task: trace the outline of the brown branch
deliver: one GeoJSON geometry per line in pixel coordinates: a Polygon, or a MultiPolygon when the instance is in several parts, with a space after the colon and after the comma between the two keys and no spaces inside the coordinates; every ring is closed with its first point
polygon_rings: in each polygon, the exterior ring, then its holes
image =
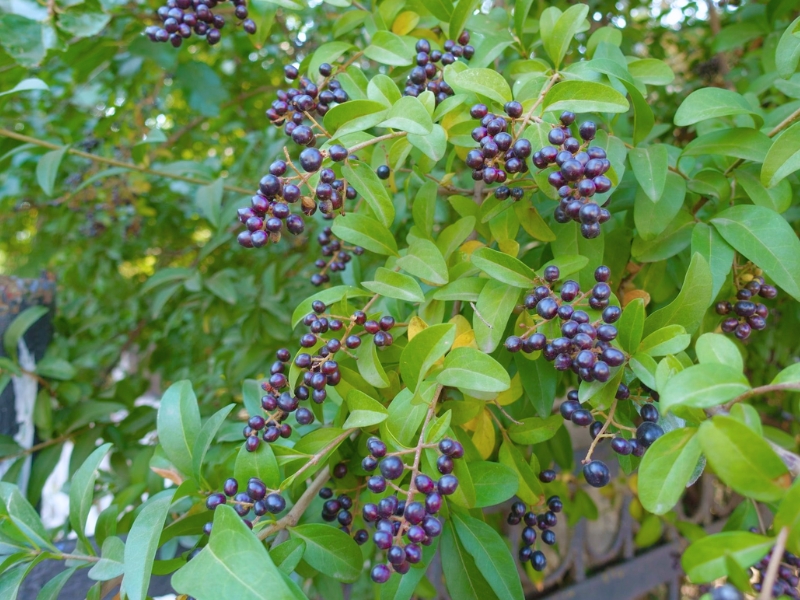
{"type": "Polygon", "coordinates": [[[786,382],[788,383],[772,384],[753,388],[738,396],[722,406],[723,409],[727,411],[735,404],[751,397],[767,393],[779,391],[800,391],[800,382],[786,382]]]}
{"type": "Polygon", "coordinates": [[[783,527],[779,533],[772,551],[772,556],[769,562],[764,580],[762,582],[762,588],[757,600],[767,600],[772,598],[773,587],[777,578],[779,567],[782,560],[789,533],[789,527],[783,527]]]}
{"type": "MultiPolygon", "coordinates": [[[[318,452],[313,455],[292,477],[292,481],[297,480],[298,477],[307,470],[319,463],[319,461],[340,444],[356,430],[354,427],[345,431],[334,439],[318,452]]],[[[280,489],[284,489],[283,484],[280,489]]]]}
{"type": "Polygon", "coordinates": [[[263,540],[273,534],[285,529],[296,525],[302,515],[328,480],[330,476],[330,468],[327,466],[320,471],[312,482],[287,514],[282,518],[272,525],[258,532],[258,539],[263,540]]]}

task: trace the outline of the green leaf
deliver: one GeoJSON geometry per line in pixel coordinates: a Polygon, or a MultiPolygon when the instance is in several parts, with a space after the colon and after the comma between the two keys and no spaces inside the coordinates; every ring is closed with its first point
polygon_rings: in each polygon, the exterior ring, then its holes
{"type": "Polygon", "coordinates": [[[74,36],[83,37],[89,37],[94,36],[101,32],[110,20],[110,15],[103,13],[103,8],[98,0],[84,0],[80,5],[73,7],[59,15],[57,22],[58,28],[74,36]]]}
{"type": "Polygon", "coordinates": [[[748,391],[750,387],[748,380],[740,371],[731,366],[712,363],[707,363],[692,366],[680,372],[669,380],[660,400],[662,413],[676,406],[686,406],[698,408],[707,408],[723,404],[748,391]]]}
{"type": "Polygon", "coordinates": [[[713,87],[706,87],[694,91],[683,101],[675,114],[674,124],[678,126],[688,126],[707,119],[744,114],[751,114],[760,119],[745,98],[737,93],[723,88],[713,87]]]}
{"type": "Polygon", "coordinates": [[[543,102],[544,109],[551,112],[558,112],[566,110],[578,113],[595,112],[602,112],[617,113],[628,112],[629,104],[626,98],[612,87],[601,83],[588,81],[568,80],[556,84],[547,94],[543,102]]]}
{"type": "Polygon", "coordinates": [[[469,391],[488,392],[502,392],[510,387],[510,379],[505,369],[492,357],[476,349],[468,347],[460,347],[450,352],[445,359],[443,369],[437,376],[437,382],[443,385],[469,391]]]}
{"type": "Polygon", "coordinates": [[[0,97],[6,95],[24,91],[39,90],[45,90],[49,91],[48,85],[40,79],[36,78],[27,78],[22,80],[15,86],[9,90],[0,92],[0,97]]]}
{"type": "Polygon", "coordinates": [[[709,464],[720,479],[738,493],[762,502],[773,502],[782,499],[791,481],[786,466],[769,445],[767,441],[743,423],[731,417],[717,416],[701,425],[699,434],[702,448],[709,464]]]}
{"type": "Polygon", "coordinates": [[[774,138],[763,162],[761,173],[761,181],[764,186],[772,187],[788,176],[800,169],[800,123],[796,123],[774,138]]]}
{"type": "Polygon", "coordinates": [[[430,240],[420,238],[412,242],[407,251],[406,255],[397,260],[396,264],[406,272],[417,277],[431,285],[438,286],[446,284],[449,280],[447,265],[438,247],[430,240]]]}
{"type": "Polygon", "coordinates": [[[716,298],[725,283],[731,270],[735,251],[714,228],[704,223],[697,223],[694,227],[692,233],[691,252],[701,254],[708,264],[711,272],[712,287],[711,292],[711,298],[716,298]]]}
{"type": "Polygon", "coordinates": [[[39,305],[28,307],[17,315],[11,322],[3,334],[3,341],[5,352],[12,360],[16,361],[17,357],[17,348],[20,340],[25,334],[29,328],[48,312],[48,308],[39,305]]]}
{"type": "Polygon", "coordinates": [[[69,380],[75,377],[77,370],[71,363],[63,359],[46,356],[43,360],[36,364],[36,373],[43,377],[52,379],[63,380],[69,380]]]}
{"type": "Polygon", "coordinates": [[[240,448],[234,466],[234,477],[241,482],[245,482],[254,477],[262,480],[269,489],[276,489],[280,483],[281,479],[279,466],[273,450],[269,444],[261,442],[255,452],[248,452],[243,443],[240,448]]]}
{"type": "Polygon", "coordinates": [[[646,452],[639,467],[639,498],[646,510],[655,514],[661,515],[671,510],[682,496],[687,485],[690,481],[701,454],[701,447],[696,428],[687,427],[671,431],[657,440],[646,452]]]}
{"type": "Polygon", "coordinates": [[[347,534],[334,527],[322,524],[305,524],[289,529],[290,535],[305,542],[306,548],[304,559],[311,567],[339,581],[346,582],[354,582],[361,574],[363,563],[361,552],[354,540],[347,534]]]}
{"type": "Polygon", "coordinates": [[[726,563],[726,557],[730,557],[741,567],[748,568],[760,560],[770,549],[774,543],[774,539],[747,532],[738,531],[717,533],[697,540],[688,547],[681,558],[683,568],[693,583],[701,583],[710,582],[727,574],[726,563]]]}
{"type": "Polygon", "coordinates": [[[740,169],[735,172],[736,180],[746,194],[754,204],[770,209],[780,213],[784,212],[790,207],[792,200],[792,190],[791,185],[788,179],[784,179],[774,186],[769,188],[764,187],[758,177],[744,170],[740,169]]]}
{"type": "Polygon", "coordinates": [[[664,61],[652,58],[648,58],[630,61],[627,65],[628,70],[633,77],[637,79],[642,83],[646,84],[662,86],[667,85],[674,80],[674,74],[671,68],[664,61]]]}
{"type": "Polygon", "coordinates": [[[94,500],[94,486],[97,476],[97,468],[113,446],[110,442],[95,449],[71,477],[69,494],[70,500],[70,508],[69,515],[70,525],[77,534],[79,538],[87,547],[91,547],[85,532],[88,514],[94,500]]]}
{"type": "Polygon", "coordinates": [[[388,412],[386,408],[376,400],[364,393],[356,389],[352,389],[347,395],[346,402],[349,412],[349,414],[343,426],[344,430],[359,427],[364,428],[379,424],[388,418],[388,412]]]}
{"type": "Polygon", "coordinates": [[[362,247],[372,252],[385,255],[398,255],[396,242],[392,233],[383,225],[375,219],[356,213],[349,213],[345,215],[337,216],[332,227],[333,233],[342,240],[362,247]]]}
{"type": "MultiPolygon", "coordinates": [[[[449,19],[449,35],[450,39],[456,40],[463,30],[467,22],[479,4],[479,0],[458,0],[449,19]]],[[[428,7],[427,1],[425,6],[428,7]]]]}
{"type": "Polygon", "coordinates": [[[121,587],[129,600],[142,600],[146,599],[155,557],[161,533],[176,489],[167,489],[152,496],[147,500],[133,522],[125,544],[124,555],[124,572],[121,587]]]}
{"type": "Polygon", "coordinates": [[[371,100],[355,99],[335,106],[326,113],[323,122],[325,129],[333,134],[336,139],[350,133],[362,132],[372,128],[382,121],[388,112],[388,108],[385,104],[371,100]]]}
{"type": "Polygon", "coordinates": [[[288,575],[292,574],[302,559],[305,549],[305,543],[299,539],[290,539],[270,549],[270,555],[276,566],[288,575]]]}
{"type": "Polygon", "coordinates": [[[382,30],[376,32],[372,38],[371,44],[364,51],[364,55],[368,58],[384,65],[393,66],[408,66],[412,64],[412,59],[415,54],[413,44],[409,44],[402,38],[388,31],[382,30]]]}
{"type": "Polygon", "coordinates": [[[800,553],[800,479],[796,479],[784,497],[776,514],[774,519],[773,526],[775,531],[779,531],[785,527],[789,529],[789,536],[787,540],[787,549],[794,554],[800,553]]]}
{"type": "Polygon", "coordinates": [[[668,169],[668,158],[667,147],[661,143],[643,148],[634,148],[630,150],[628,156],[634,175],[649,199],[653,202],[659,202],[666,184],[668,169]]]}
{"type": "Polygon", "coordinates": [[[637,189],[634,204],[634,220],[639,236],[644,240],[653,240],[663,233],[680,211],[684,204],[686,193],[686,181],[675,173],[668,172],[666,178],[667,183],[660,198],[657,202],[653,202],[641,187],[637,189]]]}
{"type": "Polygon", "coordinates": [[[737,251],[756,264],[783,289],[796,299],[800,301],[800,240],[785,219],[773,211],[761,206],[738,205],[727,209],[716,215],[711,222],[724,239],[737,251]]]}
{"type": "Polygon", "coordinates": [[[683,149],[682,156],[694,156],[710,154],[718,154],[758,162],[763,162],[770,148],[771,140],[763,133],[753,128],[732,128],[708,133],[693,140],[683,149]]]}
{"type": "Polygon", "coordinates": [[[378,126],[404,131],[411,134],[422,135],[430,134],[433,128],[433,123],[430,115],[422,103],[418,98],[411,96],[404,96],[394,103],[388,113],[386,119],[378,126]]]}
{"type": "Polygon", "coordinates": [[[171,385],[162,397],[157,417],[157,430],[160,444],[169,460],[184,474],[189,475],[193,472],[193,461],[192,454],[201,426],[201,420],[197,400],[190,382],[186,380],[182,380],[171,385]]]}
{"type": "Polygon", "coordinates": [[[775,67],[778,74],[782,77],[788,79],[796,71],[800,57],[800,38],[796,34],[800,18],[798,16],[782,34],[775,50],[775,67]]]}
{"type": "Polygon", "coordinates": [[[361,197],[363,197],[378,219],[386,228],[391,226],[395,216],[395,210],[385,186],[369,166],[361,162],[350,161],[342,167],[342,174],[347,183],[353,186],[361,197]]]}
{"type": "Polygon", "coordinates": [[[456,300],[460,300],[468,302],[477,302],[481,291],[489,280],[485,278],[473,277],[466,277],[458,279],[435,291],[433,295],[433,299],[447,301],[456,300]]]}
{"type": "Polygon", "coordinates": [[[445,81],[457,92],[467,93],[471,92],[489,99],[500,104],[504,104],[512,99],[512,92],[505,78],[494,69],[482,68],[468,69],[458,72],[448,65],[444,72],[445,81]]]}
{"type": "Polygon", "coordinates": [[[695,343],[695,350],[699,364],[709,364],[726,365],[738,372],[742,372],[744,368],[743,361],[741,353],[735,343],[729,338],[723,334],[707,333],[700,336],[695,343]]]}
{"type": "Polygon", "coordinates": [[[461,600],[488,600],[494,596],[492,589],[477,567],[475,562],[471,555],[466,551],[455,532],[455,526],[448,518],[444,524],[441,545],[441,551],[443,571],[446,575],[446,585],[451,598],[457,598],[461,600]]]}
{"type": "Polygon", "coordinates": [[[483,352],[493,352],[503,338],[505,328],[519,297],[519,289],[491,279],[483,288],[476,304],[476,313],[472,320],[478,346],[483,352]]]}
{"type": "Polygon", "coordinates": [[[236,404],[230,404],[219,410],[204,423],[195,441],[192,453],[193,468],[192,472],[197,482],[202,481],[202,468],[206,454],[219,430],[236,404]]]}
{"type": "Polygon", "coordinates": [[[50,537],[45,529],[37,512],[16,485],[0,481],[0,516],[9,518],[20,534],[24,536],[26,544],[55,551],[55,547],[50,540],[50,537]]]}
{"type": "Polygon", "coordinates": [[[321,44],[313,54],[308,64],[308,68],[307,72],[310,79],[314,82],[319,74],[319,67],[324,63],[334,64],[340,57],[354,49],[353,45],[349,43],[340,41],[335,41],[321,44]]]}
{"type": "Polygon", "coordinates": [[[563,425],[564,421],[560,414],[555,414],[545,418],[533,417],[523,419],[520,424],[512,424],[508,429],[508,436],[515,442],[522,445],[537,444],[552,438],[563,425]]]}
{"type": "Polygon", "coordinates": [[[499,463],[486,461],[470,462],[469,467],[472,477],[476,495],[476,508],[490,507],[500,504],[513,497],[519,486],[517,473],[509,467],[499,463]]]}
{"type": "Polygon", "coordinates": [[[446,227],[438,236],[436,243],[446,262],[450,257],[474,230],[476,223],[475,217],[471,216],[467,216],[446,227]]]}
{"type": "Polygon", "coordinates": [[[636,298],[627,304],[617,324],[618,335],[617,339],[622,349],[629,353],[635,352],[639,345],[642,339],[644,329],[645,317],[646,316],[644,302],[642,298],[636,298]]]}
{"type": "Polygon", "coordinates": [[[400,356],[400,372],[404,382],[409,389],[415,392],[431,367],[449,350],[455,339],[456,328],[454,324],[447,323],[432,326],[420,331],[410,340],[400,356]]]}
{"type": "Polygon", "coordinates": [[[435,162],[443,157],[446,151],[447,145],[447,135],[444,129],[438,124],[434,124],[431,133],[426,135],[408,134],[407,139],[410,144],[421,151],[435,162]]]}
{"type": "Polygon", "coordinates": [[[32,67],[38,65],[45,58],[48,47],[56,33],[53,28],[35,20],[16,14],[4,11],[0,16],[0,43],[8,54],[15,62],[24,67],[32,67]]]}
{"type": "Polygon", "coordinates": [[[496,280],[518,288],[531,289],[535,275],[534,271],[518,259],[487,247],[474,250],[471,256],[471,262],[480,269],[496,280]]]}
{"type": "Polygon", "coordinates": [[[37,595],[36,600],[58,600],[61,591],[71,577],[77,569],[77,567],[73,567],[65,570],[52,577],[41,589],[37,595]]]}
{"type": "Polygon", "coordinates": [[[650,105],[642,94],[635,85],[627,81],[621,80],[631,98],[634,109],[633,141],[636,146],[647,138],[655,125],[655,117],[650,105]]]}
{"type": "Polygon", "coordinates": [[[643,352],[655,357],[670,354],[676,354],[687,348],[691,341],[691,337],[681,325],[672,324],[655,331],[646,337],[641,343],[637,352],[643,352]]]}
{"type": "Polygon", "coordinates": [[[357,361],[359,374],[371,385],[377,388],[386,388],[391,384],[379,359],[377,349],[371,336],[368,336],[368,339],[363,342],[357,351],[357,361]]]}
{"type": "Polygon", "coordinates": [[[644,326],[644,334],[648,335],[656,330],[671,324],[678,324],[683,326],[687,332],[692,333],[698,328],[706,311],[713,299],[711,295],[711,275],[708,263],[699,253],[693,255],[679,294],[670,304],[648,316],[644,326]]]}
{"type": "Polygon", "coordinates": [[[524,596],[521,584],[514,561],[505,543],[498,533],[493,528],[482,521],[454,511],[451,516],[459,539],[467,553],[472,556],[478,569],[499,598],[503,600],[522,600],[524,596]]]}
{"type": "Polygon", "coordinates": [[[784,383],[800,382],[800,363],[795,363],[785,368],[779,372],[771,382],[772,385],[784,383]]]}
{"type": "Polygon", "coordinates": [[[425,300],[423,292],[416,280],[409,276],[380,266],[375,273],[375,280],[362,282],[363,287],[373,292],[389,298],[393,298],[409,302],[422,302],[425,300]]]}
{"type": "Polygon", "coordinates": [[[196,204],[199,211],[215,228],[219,228],[222,208],[222,202],[224,190],[223,178],[219,178],[207,185],[198,187],[196,198],[196,204]]]}
{"type": "Polygon", "coordinates": [[[231,507],[223,505],[215,509],[211,536],[205,548],[172,576],[172,585],[177,592],[200,598],[235,598],[239,600],[268,600],[277,598],[294,599],[299,598],[292,590],[288,579],[284,579],[263,544],[257,539],[231,507]]]}
{"type": "MultiPolygon", "coordinates": [[[[554,64],[555,68],[559,68],[564,57],[575,34],[582,30],[589,8],[586,4],[575,4],[558,16],[553,27],[543,27],[540,31],[544,48],[554,64]]],[[[551,7],[545,11],[559,10],[551,7]]]]}
{"type": "Polygon", "coordinates": [[[125,544],[119,537],[113,536],[105,539],[102,546],[100,561],[94,564],[88,573],[88,577],[96,581],[106,581],[124,574],[124,558],[125,544]]]}
{"type": "Polygon", "coordinates": [[[558,375],[552,364],[542,356],[530,362],[520,354],[516,354],[514,359],[523,388],[528,399],[538,415],[543,418],[550,415],[555,398],[558,379],[558,375]]]}

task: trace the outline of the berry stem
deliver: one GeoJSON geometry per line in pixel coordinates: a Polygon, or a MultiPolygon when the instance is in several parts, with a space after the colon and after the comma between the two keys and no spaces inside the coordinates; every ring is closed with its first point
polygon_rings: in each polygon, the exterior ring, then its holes
{"type": "MultiPolygon", "coordinates": [[[[272,535],[289,527],[295,526],[307,508],[316,497],[319,492],[325,485],[330,477],[330,468],[326,465],[317,475],[306,490],[297,501],[289,512],[283,517],[272,525],[261,530],[256,534],[261,541],[272,535]]],[[[354,430],[347,430],[348,434],[354,430]]]]}
{"type": "MultiPolygon", "coordinates": [[[[95,162],[111,165],[129,170],[181,181],[198,185],[207,185],[212,182],[204,180],[139,166],[134,164],[103,157],[74,149],[68,148],[67,153],[85,158],[95,162]]],[[[0,127],[0,136],[5,137],[59,151],[63,146],[14,132],[0,127]]],[[[223,189],[242,194],[251,195],[253,190],[231,185],[223,185],[223,189]]]]}
{"type": "Polygon", "coordinates": [[[614,414],[616,410],[618,401],[615,397],[612,403],[607,417],[601,429],[592,442],[586,456],[582,461],[582,464],[586,464],[590,462],[594,451],[598,443],[605,437],[604,435],[607,429],[612,422],[614,414]]]}
{"type": "Polygon", "coordinates": [[[492,402],[500,411],[503,415],[513,423],[517,425],[523,425],[523,423],[515,419],[510,415],[508,413],[498,401],[495,398],[492,402]]]}
{"type": "Polygon", "coordinates": [[[513,138],[514,143],[521,136],[529,122],[534,119],[534,113],[541,104],[549,91],[562,76],[556,71],[548,80],[542,89],[537,99],[530,109],[523,117],[521,121],[520,126],[513,138]]]}
{"type": "Polygon", "coordinates": [[[341,443],[354,432],[358,431],[357,427],[346,430],[341,434],[335,438],[327,445],[309,459],[307,463],[300,468],[291,478],[286,480],[279,490],[282,491],[285,489],[287,482],[291,483],[297,480],[304,472],[318,463],[324,457],[341,443]]]}
{"type": "MultiPolygon", "coordinates": [[[[419,473],[419,467],[423,449],[428,445],[424,442],[426,429],[435,414],[438,401],[441,395],[443,388],[442,384],[437,386],[421,429],[419,439],[416,447],[413,465],[411,471],[411,476],[408,490],[405,501],[405,507],[410,505],[417,490],[415,478],[419,473]]],[[[395,537],[394,545],[402,545],[402,539],[406,522],[405,517],[403,515],[400,527],[395,537]]]]}
{"type": "Polygon", "coordinates": [[[778,534],[775,545],[772,550],[772,555],[768,565],[765,577],[762,583],[762,588],[757,600],[767,600],[772,598],[773,587],[776,581],[779,567],[783,557],[789,533],[789,527],[783,527],[778,534]]]}

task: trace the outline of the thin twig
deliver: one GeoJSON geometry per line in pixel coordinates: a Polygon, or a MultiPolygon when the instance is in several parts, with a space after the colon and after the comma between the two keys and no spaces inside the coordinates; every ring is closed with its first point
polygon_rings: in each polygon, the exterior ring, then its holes
{"type": "MultiPolygon", "coordinates": [[[[67,153],[97,162],[152,175],[199,185],[208,185],[212,182],[191,177],[139,166],[134,164],[99,156],[71,148],[67,148],[67,153]]],[[[55,150],[63,149],[63,146],[14,132],[0,127],[0,136],[5,137],[55,150]]],[[[248,195],[252,194],[253,190],[231,185],[223,185],[223,189],[234,192],[248,195]]]]}
{"type": "Polygon", "coordinates": [[[387,140],[405,136],[407,133],[403,131],[398,131],[376,137],[357,144],[347,150],[349,155],[362,149],[381,142],[387,140]]]}
{"type": "Polygon", "coordinates": [[[260,540],[264,540],[271,535],[285,529],[296,525],[302,515],[328,480],[330,476],[330,468],[327,466],[320,471],[312,482],[287,514],[275,523],[259,531],[257,535],[260,540]]]}
{"type": "MultiPolygon", "coordinates": [[[[340,444],[356,430],[354,427],[350,429],[346,430],[335,438],[328,444],[318,452],[311,456],[307,462],[292,476],[292,481],[294,481],[307,470],[319,463],[319,461],[340,444]]],[[[282,485],[280,489],[283,490],[284,486],[282,485]]]]}
{"type": "Polygon", "coordinates": [[[800,382],[785,382],[787,383],[773,384],[753,388],[729,401],[722,408],[727,411],[736,403],[754,396],[777,391],[800,391],[800,382]]]}
{"type": "Polygon", "coordinates": [[[789,533],[789,527],[783,527],[779,533],[772,551],[772,556],[768,565],[766,574],[762,583],[762,588],[757,600],[769,600],[772,596],[773,587],[777,578],[779,567],[782,560],[789,533]]]}
{"type": "Polygon", "coordinates": [[[617,399],[615,398],[609,410],[609,414],[597,436],[594,439],[585,457],[582,461],[583,465],[589,462],[598,443],[603,439],[603,435],[613,420],[613,418],[617,405],[617,399]]]}

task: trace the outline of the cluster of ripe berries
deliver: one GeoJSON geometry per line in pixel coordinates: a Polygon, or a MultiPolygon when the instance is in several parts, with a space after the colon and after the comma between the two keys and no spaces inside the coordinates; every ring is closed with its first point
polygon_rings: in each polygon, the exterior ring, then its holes
{"type": "Polygon", "coordinates": [[[427,90],[434,94],[436,106],[449,97],[454,95],[454,90],[443,80],[442,71],[436,66],[440,61],[443,66],[455,63],[458,58],[462,57],[468,60],[474,55],[475,49],[469,44],[470,36],[468,31],[463,31],[459,36],[457,41],[449,40],[445,41],[443,48],[444,52],[436,49],[432,49],[429,41],[425,39],[418,40],[415,47],[417,53],[416,58],[416,65],[410,73],[402,95],[409,96],[418,96],[427,90]]]}
{"type": "MultiPolygon", "coordinates": [[[[206,508],[213,510],[218,506],[230,502],[237,513],[243,520],[246,525],[252,529],[254,523],[267,513],[278,514],[285,510],[286,502],[279,492],[269,489],[260,478],[253,477],[249,479],[246,489],[239,493],[239,482],[234,478],[230,478],[225,481],[223,491],[210,494],[206,501],[206,508]],[[252,512],[253,518],[249,518],[252,512]]],[[[207,536],[211,534],[212,522],[204,524],[203,531],[207,536]]]]}
{"type": "MultiPolygon", "coordinates": [[[[524,521],[525,525],[521,535],[522,545],[519,550],[518,555],[520,562],[530,561],[534,570],[543,572],[547,563],[544,553],[540,550],[534,549],[538,537],[535,527],[541,531],[540,539],[544,544],[553,545],[556,541],[556,534],[552,529],[557,523],[557,514],[563,510],[563,504],[559,496],[551,496],[547,501],[548,510],[538,515],[531,511],[522,501],[517,501],[512,504],[507,520],[509,525],[517,525],[524,521]]],[[[556,473],[551,470],[545,470],[540,473],[539,477],[542,482],[549,483],[555,479],[556,473]]]]}
{"type": "MultiPolygon", "coordinates": [[[[340,529],[350,535],[350,526],[353,521],[353,515],[351,511],[354,505],[353,499],[347,493],[343,493],[334,498],[334,490],[329,487],[323,487],[319,493],[319,497],[324,500],[321,516],[324,521],[331,523],[335,521],[339,523],[340,529]]],[[[352,535],[358,545],[363,545],[369,538],[368,532],[364,529],[359,529],[352,535]]],[[[347,474],[347,467],[345,463],[339,463],[334,468],[332,472],[334,478],[340,479],[347,474]]]]}
{"type": "MultiPolygon", "coordinates": [[[[797,588],[800,581],[798,569],[800,566],[800,558],[787,551],[785,551],[778,569],[777,577],[772,589],[771,597],[776,598],[784,596],[796,599],[800,599],[800,593],[797,588]]],[[[753,588],[757,593],[761,592],[767,569],[774,552],[774,548],[752,568],[759,573],[759,582],[753,583],[753,588]]],[[[750,530],[755,533],[759,533],[756,528],[750,530]]]]}
{"type": "Polygon", "coordinates": [[[763,330],[766,326],[766,322],[769,312],[768,308],[762,303],[753,301],[757,295],[765,299],[774,299],[777,295],[777,289],[773,286],[765,283],[763,277],[756,275],[749,280],[743,288],[739,289],[733,302],[723,301],[717,303],[715,309],[718,314],[725,316],[733,312],[735,316],[728,316],[721,321],[721,330],[726,333],[733,333],[739,340],[746,340],[754,330],[763,330]]]}
{"type": "MultiPolygon", "coordinates": [[[[239,234],[237,239],[240,245],[247,248],[257,248],[265,246],[270,240],[274,243],[280,241],[283,227],[296,236],[304,231],[304,222],[302,217],[291,212],[290,206],[299,201],[302,212],[307,216],[313,215],[318,209],[328,217],[332,217],[334,211],[343,209],[344,198],[353,199],[357,196],[356,190],[337,177],[332,169],[326,168],[321,170],[319,180],[313,195],[304,195],[300,186],[293,183],[295,177],[284,178],[288,165],[284,160],[276,160],[270,166],[269,173],[260,180],[258,193],[251,197],[251,206],[238,209],[237,214],[239,220],[247,228],[239,234]]],[[[307,148],[304,153],[310,150],[319,155],[316,171],[323,158],[316,148],[307,148]]],[[[301,152],[301,165],[304,158],[301,152]]]]}
{"type": "Polygon", "coordinates": [[[625,354],[611,345],[618,332],[612,324],[621,317],[621,308],[609,305],[612,290],[608,283],[610,272],[609,267],[601,266],[596,269],[594,275],[596,283],[590,292],[582,294],[578,283],[573,280],[564,280],[558,297],[552,289],[552,284],[560,278],[558,267],[550,266],[545,269],[544,282],[525,297],[524,308],[535,311],[540,319],[521,336],[511,336],[506,339],[505,346],[508,351],[530,353],[541,350],[546,359],[553,362],[556,369],[562,371],[572,370],[584,381],[607,381],[611,374],[611,368],[622,366],[626,359],[625,354]],[[557,318],[561,321],[560,336],[548,340],[545,334],[535,330],[542,325],[557,318]],[[588,294],[588,306],[595,310],[602,310],[601,320],[593,322],[585,311],[576,309],[588,294]]]}
{"type": "MultiPolygon", "coordinates": [[[[316,137],[312,129],[315,124],[311,117],[313,111],[322,118],[333,105],[344,103],[350,99],[338,80],[332,79],[333,66],[324,62],[319,68],[319,72],[323,79],[318,85],[305,76],[300,77],[298,86],[284,90],[278,90],[276,99],[265,113],[275,127],[284,126],[284,133],[302,146],[314,146],[316,137]],[[305,125],[307,121],[311,126],[305,125]]],[[[284,67],[284,76],[291,81],[298,80],[299,70],[291,64],[284,67]]]]}
{"type": "MultiPolygon", "coordinates": [[[[376,526],[372,538],[378,548],[387,552],[388,565],[379,562],[372,569],[370,578],[377,583],[385,583],[390,578],[392,569],[402,575],[423,558],[420,545],[428,545],[442,533],[442,522],[435,516],[443,505],[443,497],[453,494],[458,486],[458,479],[452,472],[454,468],[454,460],[461,458],[464,453],[463,446],[458,442],[445,437],[438,445],[439,455],[436,465],[441,477],[436,481],[424,473],[413,474],[413,480],[409,484],[411,490],[425,496],[424,501],[414,500],[408,503],[399,499],[396,494],[385,497],[377,503],[368,503],[363,506],[362,515],[365,522],[376,526]]],[[[362,466],[368,473],[379,469],[380,474],[368,477],[367,486],[372,493],[383,493],[387,487],[387,481],[401,480],[408,468],[397,454],[387,454],[387,446],[378,438],[373,437],[366,442],[370,454],[362,460],[362,466]]]]}
{"type": "MultiPolygon", "coordinates": [[[[485,104],[477,104],[471,107],[470,114],[473,118],[480,120],[480,124],[471,131],[471,137],[480,144],[480,148],[469,151],[465,159],[466,165],[472,169],[472,180],[483,181],[487,184],[499,183],[504,185],[509,175],[528,172],[526,158],[530,156],[532,151],[531,142],[524,138],[516,139],[512,136],[514,120],[523,115],[523,106],[518,101],[510,101],[503,106],[507,116],[491,114],[485,104]]],[[[511,196],[515,201],[521,199],[524,193],[523,189],[502,185],[495,189],[495,196],[502,201],[511,196]]]]}
{"type": "Polygon", "coordinates": [[[548,175],[548,182],[556,189],[561,200],[554,213],[555,220],[560,223],[567,223],[571,220],[581,223],[581,234],[588,239],[596,238],[600,233],[600,225],[610,219],[610,213],[591,199],[596,193],[605,193],[611,189],[612,182],[604,175],[611,166],[604,149],[587,144],[594,139],[597,129],[596,124],[588,120],[580,125],[579,134],[583,142],[572,135],[570,127],[575,122],[575,114],[567,110],[560,115],[561,126],[553,128],[548,135],[548,140],[551,144],[534,153],[532,161],[537,168],[544,169],[553,164],[560,167],[548,175]]]}
{"type": "MultiPolygon", "coordinates": [[[[161,21],[161,26],[153,25],[146,28],[145,33],[152,42],[169,42],[176,48],[181,46],[183,40],[191,37],[193,33],[199,36],[205,36],[207,41],[212,46],[221,40],[221,30],[225,24],[224,16],[211,12],[217,5],[219,0],[168,0],[166,4],[158,8],[157,14],[161,21]]],[[[244,30],[249,34],[254,34],[257,28],[255,22],[249,18],[246,0],[232,0],[234,7],[234,15],[239,19],[244,30]]]]}
{"type": "MultiPolygon", "coordinates": [[[[653,403],[644,403],[639,410],[642,422],[636,429],[635,435],[631,440],[622,436],[615,426],[609,423],[604,430],[605,422],[596,420],[590,411],[581,405],[577,390],[571,390],[560,407],[560,413],[564,419],[570,421],[579,427],[589,427],[589,432],[592,439],[596,439],[598,435],[602,435],[600,442],[605,438],[611,438],[611,447],[614,452],[622,456],[632,455],[636,457],[642,457],[648,448],[659,438],[664,435],[664,431],[657,423],[659,416],[659,411],[653,403]]],[[[603,461],[593,460],[586,463],[583,468],[583,473],[587,482],[594,487],[603,487],[610,482],[610,473],[608,467],[603,461]]],[[[629,389],[624,384],[620,384],[615,396],[619,400],[624,400],[630,397],[629,389]]]]}
{"type": "Polygon", "coordinates": [[[331,280],[328,274],[330,272],[344,271],[347,265],[352,259],[352,254],[358,255],[362,255],[364,251],[363,247],[355,246],[349,246],[344,243],[333,235],[330,227],[325,227],[317,237],[317,241],[321,247],[321,253],[324,258],[320,258],[315,261],[315,267],[320,270],[309,279],[314,286],[319,286],[331,280]]]}

